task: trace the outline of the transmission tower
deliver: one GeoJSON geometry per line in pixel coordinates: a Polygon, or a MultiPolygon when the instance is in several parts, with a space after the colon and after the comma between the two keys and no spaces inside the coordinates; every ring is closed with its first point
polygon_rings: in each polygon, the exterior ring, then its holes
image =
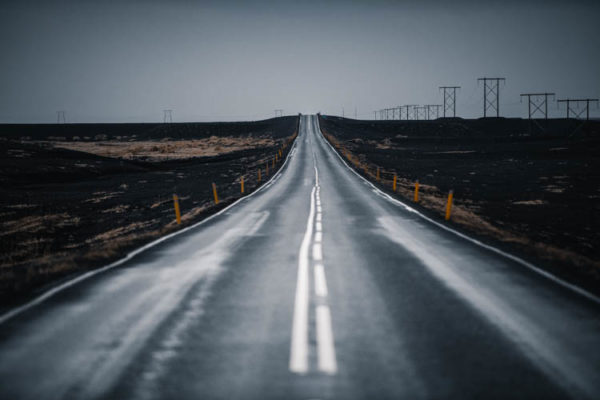
{"type": "Polygon", "coordinates": [[[567,118],[570,118],[570,114],[573,113],[578,120],[585,111],[586,115],[586,120],[589,120],[589,114],[590,102],[595,102],[598,108],[598,99],[561,99],[557,101],[557,106],[560,106],[560,103],[566,103],[567,114],[567,118]],[[586,104],[580,111],[579,108],[581,103],[586,104]],[[571,105],[572,103],[576,105],[574,109],[571,105]]]}
{"type": "Polygon", "coordinates": [[[66,124],[65,111],[57,111],[57,124],[66,124]]]}
{"type": "Polygon", "coordinates": [[[483,99],[484,103],[483,107],[484,113],[484,118],[487,117],[487,109],[496,110],[496,117],[499,117],[499,84],[501,80],[505,82],[506,78],[478,78],[478,83],[483,80],[484,84],[484,97],[483,99]]]}
{"type": "Polygon", "coordinates": [[[459,86],[443,86],[438,88],[443,91],[443,117],[445,118],[450,111],[452,111],[452,117],[456,117],[456,90],[461,88],[459,86]]]}
{"type": "Polygon", "coordinates": [[[435,110],[435,119],[439,118],[439,109],[443,106],[441,105],[426,105],[423,107],[426,107],[426,117],[428,120],[431,119],[432,113],[433,115],[432,110],[435,110]]]}
{"type": "Polygon", "coordinates": [[[548,97],[554,97],[556,93],[526,93],[519,96],[528,98],[528,118],[530,119],[539,111],[543,115],[544,119],[548,119],[548,97]]]}
{"type": "Polygon", "coordinates": [[[171,123],[173,122],[172,115],[172,110],[163,110],[163,123],[171,123]]]}
{"type": "MultiPolygon", "coordinates": [[[[414,111],[414,106],[415,107],[417,106],[415,105],[404,105],[399,107],[400,109],[404,108],[405,110],[406,116],[406,120],[409,120],[410,118],[410,114],[411,110],[414,111]]],[[[413,116],[414,114],[414,112],[413,111],[413,116]]]]}

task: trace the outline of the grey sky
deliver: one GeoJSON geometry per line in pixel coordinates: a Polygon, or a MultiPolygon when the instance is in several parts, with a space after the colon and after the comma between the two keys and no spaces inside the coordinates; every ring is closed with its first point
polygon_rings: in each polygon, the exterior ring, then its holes
{"type": "MultiPolygon", "coordinates": [[[[458,115],[475,118],[482,115],[482,88],[475,79],[482,76],[507,77],[506,85],[501,88],[501,115],[525,116],[527,104],[519,102],[519,93],[530,91],[553,91],[560,97],[600,97],[600,2],[586,1],[461,1],[340,1],[318,2],[266,1],[87,1],[3,1],[0,7],[0,45],[2,49],[0,105],[0,122],[55,122],[57,110],[66,110],[68,122],[125,122],[162,120],[162,109],[173,109],[174,121],[262,119],[273,116],[274,108],[283,108],[285,113],[324,113],[353,115],[356,106],[359,116],[372,118],[375,109],[405,104],[440,104],[439,85],[460,85],[458,115]]],[[[551,114],[564,116],[552,103],[551,114]]],[[[599,116],[600,112],[594,107],[592,115],[599,116]]]]}

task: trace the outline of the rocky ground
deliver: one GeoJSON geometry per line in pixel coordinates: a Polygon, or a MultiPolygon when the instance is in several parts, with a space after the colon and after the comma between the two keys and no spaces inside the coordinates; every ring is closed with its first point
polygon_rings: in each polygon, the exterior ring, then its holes
{"type": "Polygon", "coordinates": [[[253,191],[280,167],[297,130],[298,117],[285,117],[263,121],[242,123],[18,125],[0,125],[0,297],[5,306],[31,295],[33,291],[66,276],[100,266],[119,258],[135,247],[208,216],[241,196],[241,178],[244,177],[245,194],[253,191]],[[178,194],[182,213],[182,225],[175,224],[172,194],[178,194]],[[211,184],[216,183],[220,202],[215,206],[211,184]],[[262,179],[258,183],[258,170],[262,179]]]}
{"type": "Polygon", "coordinates": [[[454,204],[451,222],[455,227],[519,254],[570,280],[596,291],[600,285],[600,233],[597,228],[600,224],[600,122],[567,120],[480,119],[476,120],[444,119],[429,121],[361,121],[324,116],[320,120],[322,131],[359,172],[391,193],[394,173],[398,180],[397,195],[412,203],[415,181],[420,181],[420,198],[417,207],[442,222],[449,190],[454,190],[454,204]]]}

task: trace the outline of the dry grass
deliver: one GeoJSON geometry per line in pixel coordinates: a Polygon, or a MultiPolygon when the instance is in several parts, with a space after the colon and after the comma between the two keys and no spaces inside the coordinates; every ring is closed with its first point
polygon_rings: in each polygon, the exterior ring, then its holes
{"type": "MultiPolygon", "coordinates": [[[[494,238],[503,242],[515,244],[532,249],[535,254],[542,259],[570,263],[583,268],[590,266],[600,270],[600,262],[572,251],[542,242],[536,242],[525,236],[496,226],[489,222],[483,217],[477,214],[479,207],[469,202],[460,203],[454,202],[452,209],[452,222],[474,233],[494,238]]],[[[332,145],[339,151],[342,156],[365,175],[373,182],[377,181],[377,166],[368,164],[364,158],[356,155],[334,137],[323,130],[323,134],[332,145]]],[[[445,215],[445,210],[447,199],[447,193],[443,193],[435,186],[420,184],[419,205],[437,214],[441,217],[445,215]]],[[[414,189],[414,182],[398,177],[397,182],[397,193],[408,203],[413,201],[414,189]]],[[[537,206],[545,204],[544,200],[515,201],[512,204],[537,206]]],[[[384,178],[385,171],[380,170],[380,184],[391,187],[393,180],[384,178]]],[[[546,187],[546,191],[562,192],[562,188],[550,185],[546,187]]],[[[384,146],[379,148],[388,148],[384,146]]]]}
{"type": "Polygon", "coordinates": [[[236,137],[226,136],[222,137],[212,136],[205,139],[160,141],[140,141],[132,142],[110,141],[76,142],[61,141],[48,143],[55,147],[90,153],[106,157],[126,159],[142,159],[156,161],[220,155],[237,151],[277,145],[276,140],[268,137],[236,137]]]}
{"type": "Polygon", "coordinates": [[[7,236],[19,232],[35,233],[40,231],[50,224],[63,226],[71,224],[75,224],[79,223],[79,218],[70,217],[67,213],[62,213],[60,214],[36,215],[24,217],[17,220],[6,221],[2,225],[2,231],[0,231],[0,236],[7,236]]]}

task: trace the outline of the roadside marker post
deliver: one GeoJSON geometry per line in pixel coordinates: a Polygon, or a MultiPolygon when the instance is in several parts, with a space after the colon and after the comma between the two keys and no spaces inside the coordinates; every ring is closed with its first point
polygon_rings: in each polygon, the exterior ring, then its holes
{"type": "Polygon", "coordinates": [[[416,204],[419,200],[419,182],[418,179],[415,183],[414,198],[413,200],[416,204]]]}
{"type": "Polygon", "coordinates": [[[272,161],[272,168],[274,171],[275,167],[275,158],[273,158],[272,161]]]}
{"type": "Polygon", "coordinates": [[[376,174],[376,178],[379,183],[380,180],[380,170],[378,166],[376,174]]]}
{"type": "Polygon", "coordinates": [[[453,196],[453,190],[450,190],[448,197],[446,208],[445,220],[447,221],[450,219],[452,206],[453,196]]]}
{"type": "Polygon", "coordinates": [[[261,170],[259,167],[258,172],[258,183],[262,182],[261,181],[261,170]]]}
{"type": "Polygon", "coordinates": [[[394,174],[393,181],[393,191],[396,192],[397,188],[397,176],[398,175],[394,174]]]}
{"type": "Polygon", "coordinates": [[[173,196],[173,198],[175,213],[177,224],[181,224],[181,217],[179,204],[178,197],[175,193],[173,196]]]}
{"type": "Polygon", "coordinates": [[[267,160],[266,165],[266,171],[265,175],[268,176],[269,174],[269,165],[267,160]]]}
{"type": "Polygon", "coordinates": [[[215,204],[217,204],[219,203],[219,199],[218,198],[216,184],[214,183],[212,183],[212,185],[214,200],[215,204]]]}
{"type": "Polygon", "coordinates": [[[244,177],[242,174],[241,181],[241,194],[244,194],[244,177]]]}

